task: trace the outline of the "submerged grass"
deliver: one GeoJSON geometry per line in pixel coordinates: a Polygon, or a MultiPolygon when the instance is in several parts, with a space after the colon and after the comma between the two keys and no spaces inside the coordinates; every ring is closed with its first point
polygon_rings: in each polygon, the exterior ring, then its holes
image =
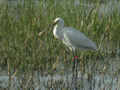
{"type": "Polygon", "coordinates": [[[51,71],[53,66],[57,61],[62,62],[67,62],[67,61],[71,63],[72,55],[67,55],[64,51],[65,47],[62,43],[58,41],[53,37],[51,28],[47,29],[48,25],[57,17],[61,17],[64,18],[66,26],[71,26],[76,28],[82,32],[94,41],[95,41],[98,47],[101,45],[101,47],[97,53],[95,52],[83,52],[82,56],[80,57],[87,58],[85,59],[90,58],[96,60],[97,56],[98,57],[100,52],[102,56],[109,55],[109,51],[114,51],[119,48],[120,36],[120,29],[119,31],[120,25],[120,17],[118,11],[114,12],[111,16],[105,17],[99,17],[98,12],[96,8],[92,10],[93,11],[88,10],[86,14],[85,9],[85,7],[76,7],[74,6],[72,1],[71,0],[68,4],[67,2],[62,3],[58,3],[53,0],[53,1],[47,0],[49,1],[44,2],[42,0],[36,5],[31,1],[26,1],[23,5],[19,4],[15,7],[11,7],[7,5],[3,7],[0,7],[0,62],[1,66],[6,66],[8,62],[12,70],[13,68],[18,69],[25,71],[32,70],[47,70],[51,71]],[[48,32],[44,32],[46,33],[40,37],[38,35],[39,32],[44,30],[48,29],[48,32]],[[69,61],[67,60],[70,59],[69,61]]]}

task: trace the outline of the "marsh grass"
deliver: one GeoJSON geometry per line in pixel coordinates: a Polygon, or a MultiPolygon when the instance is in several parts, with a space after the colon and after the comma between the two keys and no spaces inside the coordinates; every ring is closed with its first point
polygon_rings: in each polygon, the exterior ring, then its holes
{"type": "Polygon", "coordinates": [[[119,47],[120,35],[120,21],[119,13],[117,11],[112,14],[111,16],[105,17],[103,12],[103,17],[99,17],[96,7],[90,12],[90,10],[86,10],[88,13],[85,12],[85,7],[76,7],[74,6],[72,0],[68,3],[62,3],[60,4],[54,1],[47,0],[49,1],[44,2],[41,0],[39,4],[37,6],[30,0],[31,1],[26,1],[23,5],[19,4],[15,7],[10,7],[7,5],[3,6],[5,7],[0,7],[0,64],[2,67],[7,66],[7,62],[8,62],[10,66],[9,66],[12,70],[16,69],[24,71],[38,70],[51,72],[53,69],[53,64],[55,65],[56,62],[61,62],[67,65],[69,65],[65,62],[70,62],[71,65],[72,61],[72,54],[68,55],[64,51],[66,47],[60,42],[53,37],[52,32],[52,28],[48,28],[49,24],[57,17],[61,17],[64,18],[66,27],[67,26],[71,26],[76,28],[87,35],[89,38],[96,42],[97,46],[101,45],[101,47],[98,52],[93,52],[89,51],[87,52],[83,52],[82,56],[79,54],[80,57],[85,58],[96,61],[98,57],[101,59],[108,55],[108,56],[112,54],[113,53],[108,53],[120,48],[115,47],[119,47]],[[38,35],[39,31],[40,32],[45,30],[48,29],[46,33],[40,37],[38,35]],[[101,57],[99,53],[101,53],[102,57],[101,57]]]}

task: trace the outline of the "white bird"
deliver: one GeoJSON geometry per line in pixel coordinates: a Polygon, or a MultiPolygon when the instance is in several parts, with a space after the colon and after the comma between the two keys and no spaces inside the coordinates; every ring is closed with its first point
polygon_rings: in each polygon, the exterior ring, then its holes
{"type": "Polygon", "coordinates": [[[60,40],[68,47],[69,47],[69,48],[73,53],[74,58],[72,70],[73,70],[73,79],[74,77],[74,71],[76,74],[75,76],[77,76],[77,70],[78,62],[78,57],[74,54],[78,54],[76,53],[76,49],[89,50],[97,50],[97,47],[95,43],[88,38],[82,33],[78,30],[75,29],[71,27],[65,27],[64,24],[64,20],[61,18],[56,18],[54,21],[53,25],[54,25],[53,33],[56,38],[60,40]],[[74,70],[75,68],[76,66],[76,70],[74,70]]]}
{"type": "Polygon", "coordinates": [[[69,47],[69,49],[73,51],[73,53],[76,49],[87,50],[97,50],[97,47],[95,43],[88,38],[82,33],[78,30],[75,29],[71,27],[65,27],[64,24],[64,20],[61,18],[59,17],[55,19],[53,24],[54,26],[53,33],[54,35],[57,39],[62,40],[62,41],[65,45],[69,47]]]}

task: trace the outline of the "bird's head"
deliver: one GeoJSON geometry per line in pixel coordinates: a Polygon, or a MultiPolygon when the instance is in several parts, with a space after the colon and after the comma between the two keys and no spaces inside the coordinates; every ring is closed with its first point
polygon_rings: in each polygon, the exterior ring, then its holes
{"type": "Polygon", "coordinates": [[[55,19],[53,23],[53,26],[57,25],[63,27],[64,25],[64,20],[61,18],[59,17],[55,19]]]}

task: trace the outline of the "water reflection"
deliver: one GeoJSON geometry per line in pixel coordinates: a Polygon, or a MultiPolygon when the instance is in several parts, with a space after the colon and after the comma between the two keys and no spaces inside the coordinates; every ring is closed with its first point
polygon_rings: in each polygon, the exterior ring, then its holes
{"type": "MultiPolygon", "coordinates": [[[[79,68],[78,77],[75,84],[74,83],[72,80],[72,71],[73,70],[69,71],[66,69],[64,74],[60,74],[59,71],[55,73],[51,74],[42,74],[41,72],[37,71],[22,73],[20,75],[16,76],[12,76],[11,79],[12,80],[9,80],[9,76],[7,74],[7,70],[6,72],[1,71],[2,74],[0,76],[0,87],[3,88],[8,88],[10,82],[11,84],[10,88],[17,90],[20,89],[27,88],[35,88],[33,89],[38,90],[42,88],[42,90],[44,90],[52,88],[54,89],[57,88],[57,90],[60,88],[60,90],[64,88],[65,89],[70,89],[74,90],[76,85],[78,90],[119,90],[120,86],[119,68],[120,62],[118,57],[110,59],[111,58],[106,58],[107,62],[104,62],[104,64],[100,61],[98,61],[99,65],[98,66],[94,65],[95,70],[91,70],[92,68],[88,70],[88,68],[86,68],[85,72],[81,72],[79,68]],[[104,67],[106,66],[106,71],[104,67]]],[[[87,67],[92,67],[89,65],[92,65],[90,60],[89,62],[88,60],[88,64],[89,63],[87,67]]]]}
{"type": "MultiPolygon", "coordinates": [[[[24,78],[27,76],[22,75],[25,76],[20,78],[16,77],[12,78],[11,83],[11,88],[15,89],[16,90],[21,88],[22,89],[20,86],[23,86],[27,88],[31,88],[30,87],[32,81],[32,85],[35,90],[37,90],[43,88],[45,88],[41,90],[44,90],[52,88],[50,87],[55,88],[67,88],[65,89],[72,88],[70,89],[74,88],[74,87],[71,79],[72,75],[73,74],[67,75],[62,76],[57,74],[52,76],[51,75],[43,76],[42,76],[38,74],[40,72],[34,72],[34,77],[33,75],[32,79],[30,75],[27,75],[28,78],[24,78]]],[[[82,74],[82,77],[80,74],[77,81],[77,86],[78,90],[106,90],[115,90],[120,88],[119,83],[120,85],[120,78],[117,76],[114,77],[107,74],[96,74],[91,77],[91,79],[86,78],[86,76],[82,74]]],[[[7,76],[0,76],[0,87],[3,88],[8,88],[9,77],[7,76]]]]}

